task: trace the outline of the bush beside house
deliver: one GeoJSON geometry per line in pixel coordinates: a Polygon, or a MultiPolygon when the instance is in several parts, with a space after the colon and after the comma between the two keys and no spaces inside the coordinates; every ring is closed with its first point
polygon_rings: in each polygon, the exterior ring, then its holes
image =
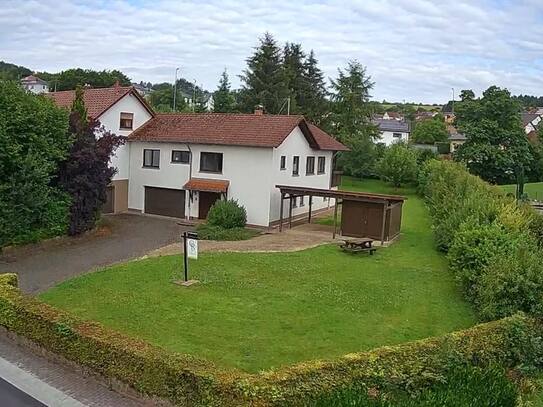
{"type": "Polygon", "coordinates": [[[199,238],[205,240],[223,240],[225,241],[246,240],[254,236],[259,232],[251,230],[245,228],[247,219],[246,211],[244,207],[239,205],[237,201],[231,199],[229,200],[219,200],[215,202],[209,211],[206,223],[198,225],[197,229],[199,238]]]}
{"type": "Polygon", "coordinates": [[[451,268],[460,282],[468,300],[472,302],[483,319],[488,320],[499,318],[521,311],[537,316],[543,316],[543,254],[541,236],[541,217],[528,206],[518,205],[514,198],[509,197],[500,189],[490,185],[468,172],[465,167],[457,163],[433,160],[427,163],[420,175],[420,187],[429,207],[433,219],[436,241],[439,249],[448,253],[451,268]]]}

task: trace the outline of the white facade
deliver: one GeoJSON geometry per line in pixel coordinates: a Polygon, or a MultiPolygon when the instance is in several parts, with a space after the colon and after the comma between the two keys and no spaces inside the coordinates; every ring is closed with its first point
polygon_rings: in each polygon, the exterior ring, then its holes
{"type": "Polygon", "coordinates": [[[22,82],[24,89],[32,93],[36,94],[40,94],[49,92],[49,88],[47,84],[42,81],[24,81],[26,82],[22,82]]]}
{"type": "MultiPolygon", "coordinates": [[[[127,136],[150,119],[152,117],[150,113],[132,93],[129,93],[113,105],[101,115],[98,119],[105,129],[120,136],[127,136]],[[133,113],[133,125],[132,130],[120,129],[120,117],[121,113],[133,113]]],[[[111,161],[112,165],[117,168],[117,172],[113,178],[114,180],[128,179],[130,175],[129,166],[130,161],[129,154],[130,144],[126,143],[116,150],[114,156],[111,161]]]]}
{"type": "MultiPolygon", "coordinates": [[[[280,192],[275,186],[279,184],[323,188],[329,188],[333,153],[329,151],[313,150],[297,126],[278,148],[211,145],[176,143],[130,142],[130,174],[128,207],[145,213],[145,186],[182,190],[190,178],[229,180],[227,198],[236,200],[246,208],[248,224],[268,227],[270,223],[279,220],[280,192]],[[200,152],[215,152],[223,154],[223,168],[221,174],[200,172],[200,152]],[[143,149],[160,149],[160,161],[159,168],[143,167],[143,149]],[[171,162],[172,150],[191,151],[192,164],[185,164],[171,162]],[[315,156],[315,175],[306,175],[306,156],[315,156]],[[299,156],[299,175],[292,175],[293,156],[299,156]],[[318,174],[318,157],[325,157],[325,170],[323,174],[318,174]],[[286,156],[286,169],[280,169],[281,156],[286,156]]],[[[185,214],[198,219],[198,192],[185,191],[185,214]]],[[[307,212],[309,207],[308,197],[301,207],[299,198],[293,212],[294,216],[307,212]]],[[[314,211],[328,206],[329,202],[315,196],[313,203],[314,211]]],[[[288,215],[288,201],[285,201],[284,214],[288,215]]]]}
{"type": "Polygon", "coordinates": [[[381,131],[380,134],[380,139],[376,142],[380,143],[384,143],[387,147],[394,143],[400,142],[400,141],[404,142],[408,142],[409,138],[409,134],[408,132],[404,132],[396,131],[398,132],[388,131],[381,131]]]}

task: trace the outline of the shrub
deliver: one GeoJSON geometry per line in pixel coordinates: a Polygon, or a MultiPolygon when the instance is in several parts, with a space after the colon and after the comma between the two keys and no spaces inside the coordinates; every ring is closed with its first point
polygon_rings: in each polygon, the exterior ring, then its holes
{"type": "Polygon", "coordinates": [[[449,154],[451,151],[450,143],[448,142],[437,142],[436,145],[438,154],[449,154]]]}
{"type": "Polygon", "coordinates": [[[207,223],[204,223],[197,226],[198,238],[202,240],[234,241],[245,240],[249,239],[253,237],[258,233],[257,231],[238,227],[227,229],[217,226],[211,225],[207,223]]]}
{"type": "Polygon", "coordinates": [[[345,406],[360,407],[432,407],[436,406],[447,407],[514,407],[519,394],[517,387],[507,376],[503,369],[494,367],[486,369],[468,366],[454,368],[443,381],[423,391],[415,397],[411,397],[404,392],[397,394],[385,394],[378,397],[368,395],[368,391],[360,391],[360,389],[347,389],[334,394],[325,396],[316,402],[313,407],[345,406]]]}
{"type": "Polygon", "coordinates": [[[377,165],[377,170],[381,178],[392,183],[395,187],[399,187],[403,184],[415,181],[417,172],[417,153],[412,149],[403,143],[395,143],[386,149],[383,156],[377,165]]]}
{"type": "Polygon", "coordinates": [[[521,311],[537,315],[541,314],[539,292],[543,292],[543,261],[543,252],[541,241],[543,221],[531,208],[507,196],[499,189],[468,173],[465,167],[456,163],[431,160],[424,167],[419,176],[419,191],[425,198],[433,219],[433,226],[438,247],[448,253],[451,267],[462,284],[468,300],[471,301],[484,319],[493,319],[521,311]]]}
{"type": "Polygon", "coordinates": [[[231,200],[217,200],[210,209],[208,214],[207,221],[210,225],[217,226],[225,229],[242,228],[246,226],[247,217],[245,208],[237,203],[237,201],[231,199],[231,200]]]}

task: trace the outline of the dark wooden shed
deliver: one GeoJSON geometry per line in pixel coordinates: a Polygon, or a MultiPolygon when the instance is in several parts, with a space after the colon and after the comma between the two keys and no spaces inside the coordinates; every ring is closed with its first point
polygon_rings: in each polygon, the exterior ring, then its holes
{"type": "MultiPolygon", "coordinates": [[[[313,196],[335,198],[334,219],[334,238],[337,232],[337,223],[338,207],[341,206],[341,223],[340,227],[341,235],[352,237],[368,237],[383,242],[392,240],[399,235],[401,226],[403,202],[407,199],[403,196],[379,194],[312,188],[293,186],[277,185],[281,192],[281,204],[284,199],[290,200],[298,196],[309,196],[309,206],[308,221],[311,222],[312,211],[311,204],[313,196]]],[[[283,221],[282,204],[281,205],[280,222],[280,230],[282,230],[283,221]]],[[[289,225],[292,225],[292,211],[289,211],[289,225]]]]}

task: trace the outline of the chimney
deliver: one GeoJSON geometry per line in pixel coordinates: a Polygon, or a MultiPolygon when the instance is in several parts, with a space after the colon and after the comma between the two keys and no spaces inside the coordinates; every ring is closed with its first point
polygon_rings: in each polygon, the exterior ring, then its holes
{"type": "Polygon", "coordinates": [[[262,105],[258,105],[255,107],[254,114],[257,115],[263,115],[264,113],[264,109],[262,105]]]}

